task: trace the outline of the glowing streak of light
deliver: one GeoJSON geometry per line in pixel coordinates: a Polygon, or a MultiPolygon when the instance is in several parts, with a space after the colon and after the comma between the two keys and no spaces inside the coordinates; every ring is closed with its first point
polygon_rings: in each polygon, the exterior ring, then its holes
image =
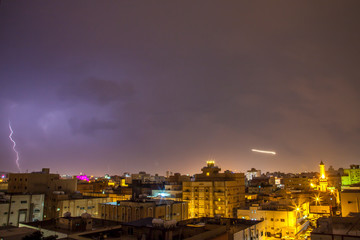
{"type": "Polygon", "coordinates": [[[272,151],[268,151],[255,149],[251,149],[251,151],[256,152],[268,154],[276,155],[276,152],[272,151]]]}
{"type": "Polygon", "coordinates": [[[9,139],[12,141],[13,145],[13,149],[16,154],[16,164],[19,170],[20,171],[21,171],[19,163],[19,154],[15,147],[16,147],[16,142],[14,141],[12,137],[13,133],[12,126],[11,128],[11,123],[9,120],[9,126],[10,132],[9,139]]]}

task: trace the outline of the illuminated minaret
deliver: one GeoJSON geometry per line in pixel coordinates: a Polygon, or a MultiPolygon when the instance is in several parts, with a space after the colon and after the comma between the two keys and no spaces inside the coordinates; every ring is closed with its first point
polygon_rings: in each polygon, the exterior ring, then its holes
{"type": "Polygon", "coordinates": [[[319,185],[320,189],[318,190],[325,192],[327,189],[328,183],[325,173],[325,166],[323,162],[321,161],[319,166],[320,168],[320,172],[319,185]]]}
{"type": "Polygon", "coordinates": [[[323,162],[321,161],[319,166],[320,168],[320,177],[321,179],[325,179],[325,166],[323,162]]]}

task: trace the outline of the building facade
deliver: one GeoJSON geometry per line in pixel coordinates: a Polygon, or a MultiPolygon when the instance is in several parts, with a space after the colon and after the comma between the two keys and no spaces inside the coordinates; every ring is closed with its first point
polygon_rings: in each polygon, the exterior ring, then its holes
{"type": "Polygon", "coordinates": [[[351,213],[360,213],[360,190],[347,190],[340,192],[341,206],[342,217],[346,217],[351,213]]]}
{"type": "Polygon", "coordinates": [[[301,205],[291,207],[291,204],[280,204],[276,202],[273,202],[265,205],[261,205],[255,204],[248,208],[241,208],[237,210],[238,219],[239,218],[250,220],[260,220],[264,222],[265,234],[268,237],[293,237],[301,230],[308,226],[310,222],[303,220],[308,214],[309,210],[308,203],[305,203],[301,205]]]}
{"type": "Polygon", "coordinates": [[[344,169],[344,176],[341,176],[342,187],[343,186],[351,186],[349,185],[360,183],[360,169],[359,165],[350,165],[350,168],[348,169],[344,169]]]}
{"type": "Polygon", "coordinates": [[[46,193],[50,193],[54,191],[75,192],[77,189],[77,179],[60,179],[60,174],[51,174],[49,168],[43,168],[41,172],[25,173],[10,173],[8,183],[8,193],[39,193],[41,194],[46,193]]]}
{"type": "Polygon", "coordinates": [[[184,220],[188,218],[188,203],[168,200],[143,199],[136,201],[124,201],[112,202],[100,204],[100,212],[99,217],[103,219],[124,222],[129,222],[138,220],[149,217],[161,219],[166,220],[175,220],[179,221],[184,220]]]}
{"type": "Polygon", "coordinates": [[[229,171],[225,171],[224,173],[220,173],[220,168],[214,165],[215,161],[207,161],[207,166],[201,169],[203,173],[195,175],[195,181],[189,182],[183,182],[183,201],[187,201],[189,204],[189,218],[222,216],[220,217],[232,217],[236,216],[236,209],[245,204],[245,178],[243,173],[233,173],[229,171]]]}
{"type": "Polygon", "coordinates": [[[44,194],[13,194],[9,195],[3,195],[2,200],[0,204],[0,226],[8,226],[6,225],[17,226],[21,222],[26,222],[39,221],[43,220],[44,206],[44,202],[45,198],[44,194]]]}
{"type": "Polygon", "coordinates": [[[45,220],[48,219],[63,217],[65,213],[69,212],[72,217],[77,217],[84,213],[88,213],[93,217],[99,217],[99,210],[98,208],[100,203],[112,202],[112,198],[108,197],[98,197],[84,196],[81,194],[71,194],[71,195],[60,193],[59,192],[48,195],[45,202],[44,217],[45,220]]]}

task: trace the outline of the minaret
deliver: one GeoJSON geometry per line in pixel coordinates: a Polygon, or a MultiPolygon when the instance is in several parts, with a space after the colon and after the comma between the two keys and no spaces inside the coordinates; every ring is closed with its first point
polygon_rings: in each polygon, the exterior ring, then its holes
{"type": "Polygon", "coordinates": [[[319,166],[320,168],[320,176],[319,181],[320,191],[324,191],[323,192],[327,191],[327,188],[328,184],[327,179],[325,173],[325,166],[323,162],[321,161],[319,166]]]}
{"type": "Polygon", "coordinates": [[[325,173],[325,166],[323,162],[321,161],[319,166],[320,168],[320,177],[321,179],[325,179],[326,178],[325,173]]]}

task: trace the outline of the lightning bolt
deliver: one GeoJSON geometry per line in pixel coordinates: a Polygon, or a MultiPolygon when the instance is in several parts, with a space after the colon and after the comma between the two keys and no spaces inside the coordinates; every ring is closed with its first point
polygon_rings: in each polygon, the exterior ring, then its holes
{"type": "Polygon", "coordinates": [[[16,142],[14,141],[12,137],[13,133],[12,126],[11,128],[11,123],[9,120],[9,126],[10,132],[9,139],[12,141],[13,145],[13,149],[16,154],[16,164],[19,170],[20,171],[21,171],[19,163],[19,154],[15,147],[16,147],[16,142]]]}

